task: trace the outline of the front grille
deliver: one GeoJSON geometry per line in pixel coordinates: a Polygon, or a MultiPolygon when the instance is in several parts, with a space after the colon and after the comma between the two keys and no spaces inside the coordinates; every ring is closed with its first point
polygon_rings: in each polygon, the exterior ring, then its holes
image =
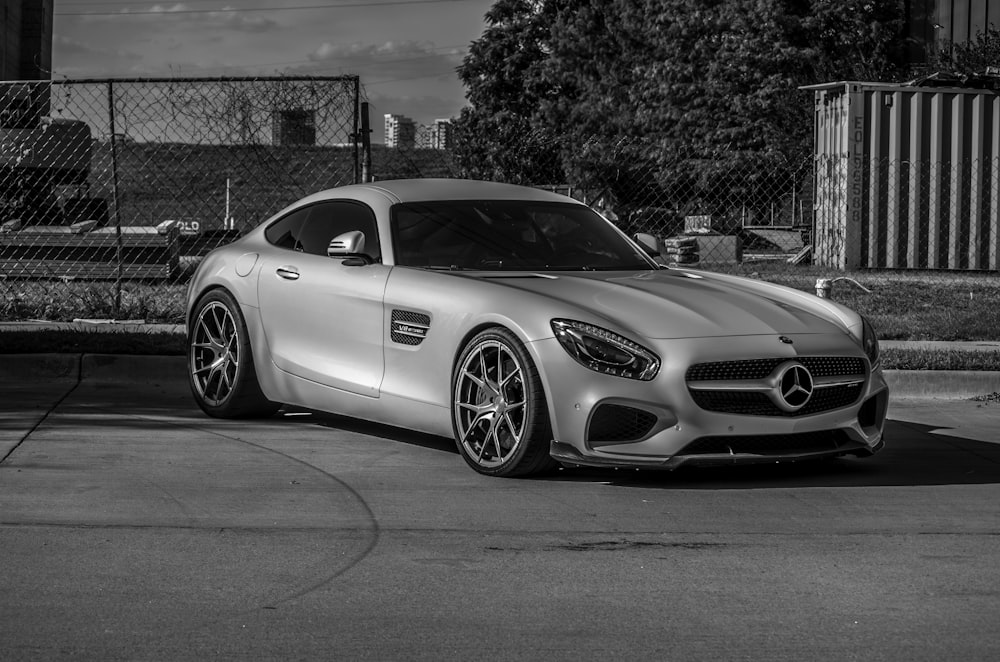
{"type": "MultiPolygon", "coordinates": [[[[807,416],[849,406],[857,401],[863,390],[863,381],[855,383],[816,388],[806,406],[796,412],[787,412],[781,409],[763,392],[726,389],[712,390],[690,389],[691,398],[703,410],[740,415],[794,417],[807,416]]],[[[745,381],[760,381],[771,375],[779,366],[788,361],[797,361],[808,369],[813,378],[839,377],[863,380],[867,372],[864,358],[853,357],[806,356],[808,357],[752,359],[693,364],[686,372],[686,381],[691,382],[716,381],[736,382],[745,381]]]]}
{"type": "Polygon", "coordinates": [[[593,414],[589,425],[587,437],[587,441],[623,442],[639,440],[646,436],[655,424],[657,419],[656,415],[643,410],[621,405],[604,404],[599,406],[593,414]]]}
{"type": "Polygon", "coordinates": [[[429,329],[430,319],[428,315],[407,310],[393,309],[391,315],[390,339],[394,342],[412,346],[419,345],[424,339],[429,329]],[[406,331],[410,327],[422,330],[422,335],[412,330],[406,331]]]}
{"type": "Polygon", "coordinates": [[[787,412],[780,409],[762,392],[721,391],[690,391],[693,400],[702,409],[715,412],[757,416],[776,416],[791,417],[811,415],[849,406],[856,402],[862,391],[863,383],[817,388],[806,406],[796,412],[787,412]]]}
{"type": "Polygon", "coordinates": [[[791,360],[797,361],[806,367],[814,377],[843,376],[862,376],[866,373],[864,359],[857,357],[832,357],[820,356],[814,357],[775,358],[726,361],[695,364],[688,368],[685,381],[757,380],[765,378],[784,362],[791,360]]]}
{"type": "Polygon", "coordinates": [[[850,440],[842,430],[807,433],[768,435],[721,436],[701,437],[687,444],[677,455],[740,454],[769,455],[778,455],[832,451],[836,451],[850,444],[850,440]]]}

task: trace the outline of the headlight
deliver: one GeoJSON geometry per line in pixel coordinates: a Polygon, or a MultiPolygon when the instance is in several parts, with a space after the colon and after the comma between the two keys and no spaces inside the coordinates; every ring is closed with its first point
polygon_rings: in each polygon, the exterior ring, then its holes
{"type": "Polygon", "coordinates": [[[586,367],[597,372],[633,379],[648,381],[654,378],[659,368],[660,360],[655,354],[638,344],[606,329],[582,322],[562,319],[554,319],[551,324],[556,337],[567,352],[577,361],[586,367]]]}
{"type": "Polygon", "coordinates": [[[880,360],[880,347],[875,329],[867,318],[862,317],[863,326],[862,339],[862,343],[863,349],[869,359],[873,370],[878,367],[880,360]]]}

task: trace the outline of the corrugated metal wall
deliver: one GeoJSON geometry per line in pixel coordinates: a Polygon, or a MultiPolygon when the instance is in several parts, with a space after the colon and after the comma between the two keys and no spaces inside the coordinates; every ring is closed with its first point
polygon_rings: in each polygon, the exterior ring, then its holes
{"type": "Polygon", "coordinates": [[[963,43],[973,40],[979,32],[984,32],[990,27],[1000,26],[1000,3],[995,0],[909,0],[905,3],[906,21],[905,35],[910,41],[910,58],[913,63],[920,64],[926,63],[928,54],[934,50],[946,47],[950,43],[963,43]]]}
{"type": "Polygon", "coordinates": [[[0,80],[9,80],[18,78],[20,70],[21,43],[20,39],[21,21],[21,0],[0,0],[0,17],[2,24],[2,31],[0,45],[0,80]]]}
{"type": "Polygon", "coordinates": [[[816,106],[816,183],[814,259],[817,264],[841,268],[992,270],[1000,269],[1000,94],[979,90],[922,88],[850,82],[813,86],[816,106]]]}
{"type": "Polygon", "coordinates": [[[995,0],[937,0],[934,4],[934,25],[941,26],[936,29],[938,40],[945,40],[957,43],[967,42],[975,38],[978,33],[984,31],[994,23],[1000,23],[1000,4],[995,0]]]}

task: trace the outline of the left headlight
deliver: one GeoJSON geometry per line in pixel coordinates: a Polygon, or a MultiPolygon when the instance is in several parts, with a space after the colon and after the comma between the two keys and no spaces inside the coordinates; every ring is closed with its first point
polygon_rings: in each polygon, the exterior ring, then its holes
{"type": "Polygon", "coordinates": [[[658,372],[660,361],[656,355],[644,347],[607,329],[575,320],[553,319],[551,325],[556,337],[567,352],[577,361],[586,367],[597,372],[632,379],[647,381],[652,380],[658,372]]]}
{"type": "Polygon", "coordinates": [[[880,347],[876,332],[872,324],[866,317],[862,317],[863,326],[862,329],[862,343],[863,349],[870,361],[873,370],[879,366],[880,358],[880,347]]]}

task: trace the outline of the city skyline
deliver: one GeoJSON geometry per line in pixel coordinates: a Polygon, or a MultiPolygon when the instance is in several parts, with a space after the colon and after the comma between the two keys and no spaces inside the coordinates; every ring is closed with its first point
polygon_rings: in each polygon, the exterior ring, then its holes
{"type": "Polygon", "coordinates": [[[410,148],[451,149],[453,145],[453,131],[451,119],[447,118],[439,118],[428,124],[419,123],[404,115],[386,113],[384,117],[384,143],[387,148],[410,148]]]}

